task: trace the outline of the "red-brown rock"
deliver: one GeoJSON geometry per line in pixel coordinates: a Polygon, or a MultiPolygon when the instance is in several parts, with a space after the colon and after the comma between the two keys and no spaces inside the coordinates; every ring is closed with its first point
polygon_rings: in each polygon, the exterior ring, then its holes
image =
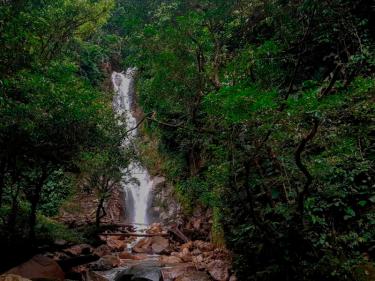
{"type": "Polygon", "coordinates": [[[123,251],[125,248],[125,242],[122,240],[115,239],[111,238],[108,238],[106,242],[109,248],[113,251],[123,251]]]}
{"type": "Polygon", "coordinates": [[[1,275],[0,277],[0,281],[30,281],[32,280],[28,279],[22,277],[18,275],[12,274],[4,274],[6,275],[1,275]]]}
{"type": "Polygon", "coordinates": [[[206,252],[214,250],[215,246],[211,243],[198,240],[193,242],[194,243],[194,247],[199,249],[200,250],[204,252],[206,252]]]}
{"type": "Polygon", "coordinates": [[[193,241],[190,241],[186,243],[181,245],[180,248],[182,250],[185,248],[189,249],[187,250],[192,250],[193,246],[193,241]]]}
{"type": "Polygon", "coordinates": [[[183,275],[176,278],[175,281],[210,281],[210,279],[208,275],[206,273],[198,271],[190,271],[192,272],[188,272],[183,275]]]}
{"type": "Polygon", "coordinates": [[[169,245],[169,241],[166,239],[160,236],[154,236],[156,237],[145,238],[140,240],[133,248],[133,252],[140,253],[159,254],[168,249],[169,245]]]}
{"type": "Polygon", "coordinates": [[[189,250],[187,249],[189,248],[185,248],[181,251],[183,252],[180,252],[178,256],[185,262],[191,262],[192,260],[192,256],[189,250]]]}
{"type": "Polygon", "coordinates": [[[139,260],[143,260],[147,258],[147,255],[139,254],[136,255],[128,252],[123,252],[119,254],[119,258],[122,259],[139,260]]]}
{"type": "Polygon", "coordinates": [[[64,280],[65,275],[63,271],[58,264],[54,260],[47,257],[41,255],[37,255],[30,260],[18,266],[13,268],[6,273],[9,274],[13,274],[21,276],[25,278],[32,279],[45,279],[64,280]]]}
{"type": "Polygon", "coordinates": [[[151,249],[152,247],[152,252],[155,254],[159,254],[166,250],[169,246],[169,240],[160,236],[154,236],[156,237],[152,237],[152,244],[151,249]]]}
{"type": "Polygon", "coordinates": [[[79,245],[75,245],[71,247],[64,250],[64,252],[73,256],[79,256],[83,254],[90,254],[93,250],[93,249],[90,245],[86,244],[81,244],[79,245]]]}
{"type": "Polygon", "coordinates": [[[104,245],[104,244],[100,246],[94,250],[93,254],[97,256],[102,257],[110,254],[111,253],[111,249],[108,245],[104,245]]]}
{"type": "Polygon", "coordinates": [[[159,260],[162,264],[167,265],[178,264],[183,262],[181,258],[174,256],[161,256],[160,255],[159,260]]]}

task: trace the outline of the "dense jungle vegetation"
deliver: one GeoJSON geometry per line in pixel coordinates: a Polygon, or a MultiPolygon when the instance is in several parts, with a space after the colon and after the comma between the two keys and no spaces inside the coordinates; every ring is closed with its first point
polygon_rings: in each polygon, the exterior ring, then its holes
{"type": "Polygon", "coordinates": [[[77,234],[49,219],[58,213],[60,205],[76,191],[78,185],[86,184],[88,189],[105,197],[102,179],[108,177],[115,181],[119,181],[121,177],[120,168],[126,164],[125,151],[119,147],[125,133],[114,114],[111,106],[112,90],[101,87],[105,74],[103,65],[117,55],[118,49],[121,39],[104,32],[102,28],[109,18],[114,5],[111,1],[79,1],[73,0],[21,1],[1,1],[0,12],[0,158],[0,268],[4,269],[13,262],[25,258],[44,242],[59,238],[79,240],[77,234]]]}
{"type": "Polygon", "coordinates": [[[198,205],[213,210],[212,239],[233,251],[235,271],[239,280],[353,281],[374,280],[375,234],[374,138],[375,56],[375,3],[370,0],[123,0],[16,0],[0,2],[0,227],[2,249],[38,245],[38,239],[71,234],[49,219],[56,214],[61,203],[74,192],[82,173],[86,176],[92,190],[101,190],[98,180],[103,174],[116,181],[121,180],[120,169],[129,160],[120,146],[125,133],[111,109],[111,90],[103,87],[108,63],[119,69],[134,65],[138,68],[137,91],[145,115],[144,132],[158,140],[158,151],[163,159],[161,171],[173,185],[187,213],[198,205]]]}

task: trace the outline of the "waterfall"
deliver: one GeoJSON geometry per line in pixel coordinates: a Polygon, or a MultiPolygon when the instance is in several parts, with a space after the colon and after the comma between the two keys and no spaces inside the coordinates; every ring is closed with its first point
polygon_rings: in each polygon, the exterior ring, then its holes
{"type": "MultiPolygon", "coordinates": [[[[150,224],[148,212],[149,201],[153,183],[149,173],[142,165],[136,162],[131,162],[124,173],[124,181],[123,186],[125,191],[126,201],[126,210],[127,222],[142,225],[150,224]]],[[[134,104],[134,77],[135,69],[130,68],[124,73],[113,72],[112,77],[113,84],[116,95],[114,96],[113,105],[116,113],[124,117],[128,133],[122,144],[127,147],[132,146],[137,134],[137,129],[135,129],[137,122],[133,112],[134,104]]]]}

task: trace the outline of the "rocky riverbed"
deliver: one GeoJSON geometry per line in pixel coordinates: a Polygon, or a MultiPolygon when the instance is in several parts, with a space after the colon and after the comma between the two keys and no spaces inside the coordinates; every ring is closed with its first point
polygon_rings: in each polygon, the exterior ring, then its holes
{"type": "Polygon", "coordinates": [[[131,232],[129,226],[119,229],[114,232],[107,231],[99,236],[103,243],[98,248],[87,244],[75,245],[66,247],[59,251],[36,256],[27,262],[12,269],[0,277],[2,281],[27,281],[24,279],[38,279],[43,278],[55,280],[82,280],[105,281],[109,280],[122,281],[130,280],[159,281],[207,281],[211,280],[222,281],[232,281],[236,280],[231,271],[231,258],[229,252],[224,249],[215,247],[212,243],[199,240],[185,242],[179,241],[168,228],[158,224],[153,224],[140,233],[131,232]]]}

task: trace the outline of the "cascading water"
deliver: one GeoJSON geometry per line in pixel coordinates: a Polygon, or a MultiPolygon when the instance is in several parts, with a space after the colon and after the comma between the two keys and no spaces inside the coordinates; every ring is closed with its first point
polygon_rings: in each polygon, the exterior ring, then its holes
{"type": "MultiPolygon", "coordinates": [[[[128,222],[133,224],[138,225],[138,229],[142,229],[142,225],[146,225],[150,223],[148,213],[149,200],[152,189],[153,183],[148,171],[137,162],[131,162],[124,173],[126,180],[124,186],[126,198],[126,206],[127,210],[126,214],[128,222]]],[[[131,146],[137,134],[137,128],[136,130],[137,121],[133,114],[134,94],[134,77],[135,69],[129,68],[125,74],[114,72],[112,75],[112,80],[116,94],[114,98],[113,105],[117,113],[118,114],[124,116],[128,133],[126,138],[124,140],[123,145],[127,147],[131,146]]]]}

